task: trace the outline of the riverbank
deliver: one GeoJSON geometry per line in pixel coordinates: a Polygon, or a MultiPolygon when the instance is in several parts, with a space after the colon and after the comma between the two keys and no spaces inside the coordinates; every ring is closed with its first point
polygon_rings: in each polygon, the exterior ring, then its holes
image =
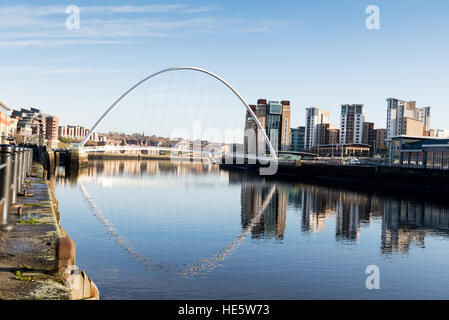
{"type": "Polygon", "coordinates": [[[31,174],[26,181],[26,188],[28,196],[18,196],[17,204],[11,208],[8,224],[11,230],[0,230],[0,299],[14,300],[57,299],[68,300],[89,299],[94,300],[99,299],[99,292],[96,286],[83,271],[75,268],[75,245],[60,225],[59,218],[58,203],[45,179],[42,165],[34,163],[31,174]]]}
{"type": "MultiPolygon", "coordinates": [[[[424,195],[428,197],[445,195],[449,195],[449,170],[426,169],[420,168],[410,168],[387,166],[359,165],[341,165],[325,164],[303,161],[296,163],[280,160],[275,175],[265,177],[289,181],[306,182],[338,186],[351,186],[352,188],[369,189],[377,189],[385,191],[404,192],[412,194],[424,195]]],[[[220,166],[225,169],[242,170],[258,174],[260,166],[256,164],[239,164],[241,165],[221,163],[220,166]]]]}

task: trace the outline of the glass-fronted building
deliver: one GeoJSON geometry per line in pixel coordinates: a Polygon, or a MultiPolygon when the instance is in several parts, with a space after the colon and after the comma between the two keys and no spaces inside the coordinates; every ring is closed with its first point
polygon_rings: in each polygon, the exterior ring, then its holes
{"type": "Polygon", "coordinates": [[[296,128],[291,128],[290,139],[291,137],[290,146],[290,151],[299,152],[303,152],[305,149],[305,126],[300,126],[296,128]]]}
{"type": "Polygon", "coordinates": [[[390,144],[390,164],[394,166],[398,166],[414,168],[422,168],[448,170],[449,168],[449,139],[416,138],[403,136],[391,139],[390,144]]]}

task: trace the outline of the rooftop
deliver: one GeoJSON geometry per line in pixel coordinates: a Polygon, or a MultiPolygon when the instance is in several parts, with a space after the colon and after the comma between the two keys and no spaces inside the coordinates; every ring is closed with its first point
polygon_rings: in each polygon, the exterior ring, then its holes
{"type": "Polygon", "coordinates": [[[410,150],[421,149],[426,146],[435,145],[441,145],[448,144],[449,146],[449,139],[438,139],[432,138],[434,139],[426,139],[423,141],[419,141],[411,143],[404,144],[402,148],[404,150],[410,150]]]}

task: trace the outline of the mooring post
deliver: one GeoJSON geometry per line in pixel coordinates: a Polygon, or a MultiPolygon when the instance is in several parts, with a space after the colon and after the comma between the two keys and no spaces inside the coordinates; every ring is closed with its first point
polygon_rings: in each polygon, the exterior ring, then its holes
{"type": "Polygon", "coordinates": [[[11,203],[14,204],[17,202],[18,182],[19,165],[18,160],[19,162],[19,155],[18,148],[14,147],[12,158],[13,162],[12,171],[12,186],[11,199],[11,203]]]}
{"type": "Polygon", "coordinates": [[[26,178],[29,165],[29,152],[28,148],[25,148],[25,166],[24,164],[25,178],[26,178]]]}
{"type": "Polygon", "coordinates": [[[22,179],[21,183],[24,184],[26,179],[26,171],[27,155],[26,148],[22,147],[23,157],[23,161],[21,169],[22,171],[22,179]]]}
{"type": "Polygon", "coordinates": [[[28,154],[28,158],[27,173],[29,174],[30,171],[32,166],[32,149],[28,148],[27,150],[28,154]]]}
{"type": "Polygon", "coordinates": [[[10,201],[10,195],[11,173],[11,159],[13,150],[12,146],[3,144],[4,145],[0,145],[1,165],[3,171],[1,188],[2,196],[1,200],[2,204],[2,209],[0,223],[0,228],[5,229],[9,229],[8,222],[10,201]]]}
{"type": "Polygon", "coordinates": [[[23,152],[23,148],[22,147],[18,147],[16,148],[18,155],[18,171],[16,183],[17,184],[16,189],[17,189],[17,193],[21,194],[23,189],[22,184],[22,177],[23,173],[22,168],[24,160],[23,152]]]}

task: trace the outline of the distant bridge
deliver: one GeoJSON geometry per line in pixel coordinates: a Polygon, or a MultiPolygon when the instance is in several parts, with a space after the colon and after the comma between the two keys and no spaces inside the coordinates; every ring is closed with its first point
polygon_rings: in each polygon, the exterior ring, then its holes
{"type": "Polygon", "coordinates": [[[261,124],[258,118],[247,102],[245,100],[232,86],[223,79],[217,75],[209,71],[202,69],[194,67],[188,66],[182,67],[175,67],[163,70],[155,73],[145,78],[137,83],[128,90],[117,99],[101,116],[92,127],[79,146],[81,151],[85,151],[90,149],[84,147],[85,143],[89,140],[90,136],[95,132],[97,128],[103,121],[122,100],[137,88],[147,81],[160,75],[166,73],[175,71],[186,70],[200,72],[212,77],[218,80],[233,92],[236,97],[240,100],[245,107],[247,111],[253,118],[262,134],[265,141],[269,148],[270,152],[271,160],[276,160],[278,159],[276,151],[267,136],[265,129],[261,124]]]}
{"type": "Polygon", "coordinates": [[[80,149],[83,153],[91,154],[100,153],[104,154],[113,153],[135,154],[150,155],[158,154],[162,151],[167,153],[165,155],[171,156],[174,159],[180,156],[198,158],[207,159],[216,162],[227,162],[227,160],[232,159],[233,163],[241,164],[261,161],[267,163],[274,160],[272,157],[251,155],[240,152],[210,152],[206,150],[185,148],[158,147],[156,146],[133,146],[126,145],[122,146],[92,146],[84,147],[80,149]]]}
{"type": "Polygon", "coordinates": [[[190,152],[193,150],[186,148],[173,148],[169,147],[147,146],[136,146],[124,145],[122,146],[94,146],[82,147],[82,151],[87,153],[98,152],[118,151],[133,152],[133,151],[137,153],[143,151],[152,151],[157,152],[161,151],[176,152],[190,152]]]}

